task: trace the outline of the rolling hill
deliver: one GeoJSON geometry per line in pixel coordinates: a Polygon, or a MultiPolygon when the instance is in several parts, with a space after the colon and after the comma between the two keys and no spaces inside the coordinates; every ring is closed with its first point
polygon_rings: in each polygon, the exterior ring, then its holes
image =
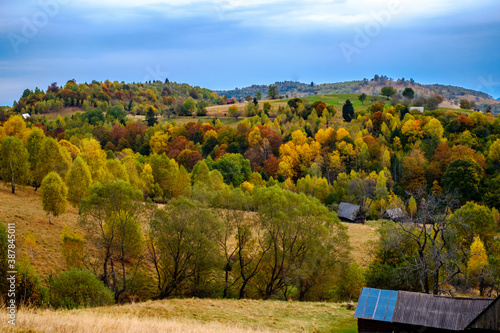
{"type": "Polygon", "coordinates": [[[268,87],[272,84],[276,86],[280,95],[291,97],[300,97],[312,95],[339,94],[346,94],[351,93],[356,94],[379,95],[381,88],[385,86],[391,86],[397,90],[400,95],[405,87],[411,87],[415,92],[417,96],[427,97],[436,94],[440,94],[445,98],[444,107],[459,109],[459,104],[461,99],[466,99],[470,101],[474,101],[481,109],[485,108],[487,104],[498,104],[498,100],[487,94],[479,91],[453,86],[437,84],[422,84],[416,83],[413,79],[405,80],[404,78],[395,80],[384,76],[375,75],[371,80],[366,79],[343,82],[316,84],[312,82],[309,84],[290,81],[277,82],[269,85],[254,85],[247,87],[223,91],[214,91],[220,95],[224,95],[229,98],[234,97],[238,99],[243,99],[246,95],[254,96],[259,91],[263,97],[267,96],[268,87]]]}

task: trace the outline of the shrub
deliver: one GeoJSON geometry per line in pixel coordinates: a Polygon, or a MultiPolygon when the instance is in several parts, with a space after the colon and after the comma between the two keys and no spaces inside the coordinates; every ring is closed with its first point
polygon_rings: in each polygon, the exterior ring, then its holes
{"type": "Polygon", "coordinates": [[[23,258],[20,264],[16,264],[17,269],[16,286],[16,302],[18,305],[37,306],[41,306],[47,302],[47,290],[42,285],[39,277],[27,258],[23,258]]]}
{"type": "Polygon", "coordinates": [[[50,304],[55,308],[65,308],[70,309],[84,307],[92,307],[113,304],[114,300],[113,294],[94,274],[89,271],[72,268],[71,270],[62,273],[56,277],[49,276],[49,283],[50,304]]]}

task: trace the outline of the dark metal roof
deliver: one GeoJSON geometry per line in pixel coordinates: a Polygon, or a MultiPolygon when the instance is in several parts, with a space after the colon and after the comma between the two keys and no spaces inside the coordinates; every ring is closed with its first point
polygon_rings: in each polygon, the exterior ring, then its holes
{"type": "Polygon", "coordinates": [[[363,288],[358,303],[355,313],[355,318],[402,324],[456,331],[464,330],[470,327],[477,328],[498,327],[500,320],[500,305],[500,297],[495,300],[487,298],[466,298],[438,296],[412,292],[383,290],[371,288],[363,288]],[[492,321],[492,317],[498,317],[499,321],[492,321]]]}
{"type": "Polygon", "coordinates": [[[383,290],[371,288],[363,288],[359,299],[357,308],[354,316],[355,318],[370,319],[380,321],[392,322],[394,310],[398,293],[397,291],[383,290]]]}
{"type": "Polygon", "coordinates": [[[464,298],[456,298],[409,292],[399,291],[392,321],[398,323],[452,330],[464,330],[492,301],[492,299],[464,298]]]}
{"type": "Polygon", "coordinates": [[[337,214],[339,218],[344,218],[353,221],[355,220],[359,212],[360,206],[351,204],[349,203],[341,202],[339,205],[338,209],[337,214]]]}

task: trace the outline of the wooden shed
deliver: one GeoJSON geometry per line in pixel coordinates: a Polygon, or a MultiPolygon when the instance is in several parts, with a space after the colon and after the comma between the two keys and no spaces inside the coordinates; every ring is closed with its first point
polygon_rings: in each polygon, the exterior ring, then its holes
{"type": "Polygon", "coordinates": [[[341,202],[339,205],[337,212],[338,217],[342,220],[348,221],[349,222],[364,223],[365,221],[365,217],[361,214],[359,205],[350,204],[350,203],[341,202]]]}
{"type": "Polygon", "coordinates": [[[403,221],[406,217],[406,215],[404,211],[400,208],[394,208],[390,209],[387,209],[384,213],[382,217],[385,219],[389,219],[396,222],[403,221]]]}
{"type": "Polygon", "coordinates": [[[434,332],[439,333],[463,331],[474,332],[500,332],[499,326],[500,310],[500,297],[494,300],[486,298],[469,298],[449,297],[402,291],[394,291],[369,288],[363,288],[354,317],[358,319],[358,332],[434,332]]]}

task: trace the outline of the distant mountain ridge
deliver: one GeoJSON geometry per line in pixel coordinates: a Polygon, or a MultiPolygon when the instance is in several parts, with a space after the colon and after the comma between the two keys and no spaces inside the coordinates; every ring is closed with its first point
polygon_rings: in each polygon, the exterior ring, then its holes
{"type": "MultiPolygon", "coordinates": [[[[309,84],[293,81],[276,82],[272,85],[276,86],[279,94],[285,97],[301,97],[309,95],[316,95],[352,93],[375,95],[379,95],[382,87],[387,86],[391,86],[397,90],[400,95],[406,86],[412,88],[415,92],[417,96],[427,97],[436,94],[440,94],[447,100],[450,105],[458,106],[461,99],[467,99],[474,102],[478,105],[483,104],[495,104],[499,101],[484,92],[454,86],[437,84],[421,84],[417,83],[412,79],[406,80],[403,78],[395,80],[386,76],[375,75],[372,79],[366,79],[342,82],[317,84],[312,82],[309,84]]],[[[244,99],[244,97],[249,95],[253,97],[259,91],[265,99],[267,92],[270,85],[251,85],[252,86],[241,88],[236,88],[232,90],[214,90],[219,95],[224,95],[229,98],[234,97],[238,99],[244,99]]]]}

